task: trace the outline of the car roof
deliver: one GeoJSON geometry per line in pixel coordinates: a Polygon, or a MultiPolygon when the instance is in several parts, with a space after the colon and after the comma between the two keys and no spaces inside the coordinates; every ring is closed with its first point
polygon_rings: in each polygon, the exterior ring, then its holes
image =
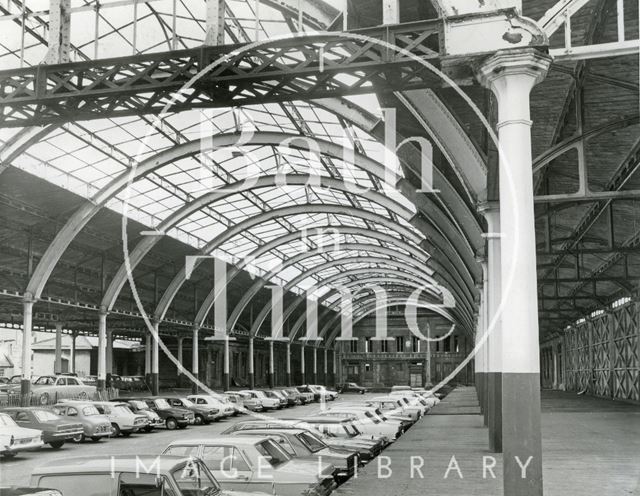
{"type": "Polygon", "coordinates": [[[243,438],[238,438],[230,436],[224,436],[209,438],[202,438],[179,440],[172,441],[168,446],[173,446],[177,445],[182,446],[194,446],[202,444],[217,444],[235,446],[252,446],[263,440],[270,439],[270,436],[262,435],[258,436],[254,436],[243,438]]]}
{"type": "MultiPolygon", "coordinates": [[[[290,426],[282,425],[284,426],[278,426],[278,431],[281,432],[283,431],[295,433],[306,432],[304,431],[308,430],[300,427],[290,426]]],[[[252,429],[240,429],[233,432],[234,433],[255,431],[266,430],[273,430],[268,427],[256,427],[252,429]]]]}
{"type": "Polygon", "coordinates": [[[54,404],[53,406],[72,406],[76,407],[89,406],[94,406],[94,403],[90,401],[74,400],[69,400],[65,401],[58,401],[60,402],[54,404]]]}
{"type": "Polygon", "coordinates": [[[305,422],[312,423],[310,422],[319,423],[341,423],[348,424],[350,423],[349,419],[339,419],[334,417],[318,416],[296,419],[294,420],[298,420],[301,422],[305,422]]]}
{"type": "Polygon", "coordinates": [[[73,473],[110,472],[134,472],[138,471],[144,467],[151,467],[157,460],[157,464],[153,468],[158,467],[162,471],[168,471],[177,466],[192,460],[188,457],[168,455],[122,455],[110,456],[75,457],[61,457],[54,461],[36,467],[32,475],[59,474],[68,470],[73,473]]]}
{"type": "Polygon", "coordinates": [[[51,411],[47,408],[34,406],[30,406],[26,407],[17,406],[15,407],[7,407],[2,409],[3,412],[28,411],[51,411]]]}

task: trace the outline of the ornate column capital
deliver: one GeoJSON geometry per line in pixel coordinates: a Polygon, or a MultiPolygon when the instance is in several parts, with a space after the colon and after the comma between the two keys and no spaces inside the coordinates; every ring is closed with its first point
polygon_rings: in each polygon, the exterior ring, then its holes
{"type": "Polygon", "coordinates": [[[518,75],[525,76],[531,79],[531,87],[541,82],[546,76],[552,60],[550,56],[534,48],[520,48],[522,49],[501,50],[482,61],[477,67],[476,72],[478,81],[484,86],[495,91],[494,88],[497,83],[506,76],[513,76],[518,75]]]}

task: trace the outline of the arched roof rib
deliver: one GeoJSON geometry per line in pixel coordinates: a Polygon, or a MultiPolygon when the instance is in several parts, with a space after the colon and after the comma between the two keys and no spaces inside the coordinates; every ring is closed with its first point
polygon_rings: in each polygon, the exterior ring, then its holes
{"type": "MultiPolygon", "coordinates": [[[[422,274],[420,264],[416,264],[410,257],[400,257],[395,252],[395,259],[379,257],[347,257],[334,260],[316,266],[312,269],[302,274],[285,286],[285,291],[290,289],[291,285],[307,279],[312,273],[316,273],[326,268],[351,264],[364,264],[373,262],[403,269],[416,275],[422,274]]],[[[228,321],[228,328],[232,329],[240,315],[255,295],[269,283],[265,281],[257,281],[235,307],[228,321]]],[[[252,335],[256,335],[271,309],[270,304],[266,304],[254,319],[251,331],[252,335]]],[[[423,286],[426,292],[439,285],[430,278],[422,275],[423,286]]],[[[306,296],[302,295],[296,299],[296,303],[290,305],[285,312],[285,318],[293,311],[294,307],[304,300],[306,296]]],[[[393,251],[380,247],[379,252],[390,256],[394,255],[393,251]]],[[[299,258],[302,259],[313,255],[313,252],[299,254],[299,258]]],[[[343,249],[347,250],[352,247],[346,245],[343,249]]],[[[287,262],[283,267],[291,263],[287,262]]]]}
{"type": "MultiPolygon", "coordinates": [[[[467,221],[475,217],[466,210],[461,217],[461,228],[451,226],[451,217],[442,214],[441,209],[446,202],[433,200],[422,195],[418,195],[410,200],[428,215],[425,219],[416,218],[412,223],[418,227],[426,228],[429,235],[428,240],[415,250],[425,249],[434,256],[430,263],[436,270],[453,281],[452,290],[462,298],[472,302],[475,291],[474,281],[477,277],[477,269],[474,258],[474,248],[478,242],[480,229],[467,221]],[[460,286],[454,278],[464,281],[460,286]]],[[[317,104],[333,111],[347,110],[350,115],[339,116],[369,130],[375,127],[374,117],[362,111],[353,112],[357,107],[349,103],[344,109],[344,103],[337,100],[325,100],[317,104]]],[[[44,265],[40,273],[40,281],[32,277],[29,286],[32,294],[36,297],[40,295],[56,261],[45,254],[44,265]]],[[[319,26],[329,18],[321,16],[332,16],[331,10],[323,7],[323,2],[313,0],[305,1],[305,12],[317,12],[313,19],[305,17],[306,24],[316,22],[319,26]]],[[[103,299],[103,306],[111,308],[126,280],[119,271],[117,276],[112,280],[111,291],[103,299]]],[[[436,180],[440,181],[443,197],[447,196],[459,198],[459,193],[454,190],[440,172],[435,170],[436,180]]],[[[28,150],[34,144],[34,137],[25,132],[23,144],[14,147],[13,158],[28,150]]],[[[264,3],[286,12],[288,16],[296,15],[290,2],[272,2],[268,1],[264,3]]],[[[148,244],[145,238],[137,251],[143,259],[145,250],[151,250],[153,243],[148,244]]],[[[91,207],[83,207],[76,217],[82,218],[93,215],[91,207]]],[[[81,223],[77,223],[65,233],[72,237],[82,229],[81,223]]],[[[104,206],[113,199],[115,195],[98,198],[99,208],[104,206]]],[[[414,193],[411,184],[400,182],[398,186],[405,192],[414,193]]],[[[36,133],[38,139],[42,138],[53,131],[53,127],[36,133]]],[[[462,203],[454,207],[454,217],[463,211],[459,208],[462,203]]],[[[61,254],[65,251],[59,243],[53,248],[61,254]]],[[[184,136],[184,132],[179,130],[176,135],[184,136]]]]}
{"type": "MultiPolygon", "coordinates": [[[[79,226],[86,223],[99,210],[99,206],[107,201],[112,196],[126,185],[125,177],[123,173],[119,178],[113,180],[94,199],[95,204],[87,204],[77,212],[72,220],[65,226],[52,246],[58,243],[58,253],[64,249],[64,243],[68,244],[68,237],[65,241],[65,227],[68,232],[77,232],[79,226]]],[[[152,157],[141,163],[136,170],[136,177],[142,177],[154,169],[200,150],[201,146],[199,142],[191,142],[180,147],[167,150],[157,157],[152,157]]],[[[223,136],[215,136],[212,142],[212,146],[232,146],[235,142],[236,136],[223,136]]],[[[270,143],[277,142],[282,136],[275,137],[267,133],[258,137],[255,143],[270,143]]],[[[361,162],[369,167],[370,172],[376,171],[379,176],[384,176],[382,168],[368,159],[361,162]]],[[[37,296],[44,284],[45,278],[41,278],[39,285],[30,284],[33,294],[37,296]]],[[[38,281],[38,273],[42,272],[40,264],[32,281],[38,281]]],[[[43,263],[47,262],[46,254],[41,263],[43,269],[48,266],[43,263]]],[[[332,146],[334,155],[338,155],[338,148],[332,146]]],[[[192,207],[194,208],[200,205],[197,200],[192,207]]],[[[48,265],[51,270],[52,265],[48,265]]]]}

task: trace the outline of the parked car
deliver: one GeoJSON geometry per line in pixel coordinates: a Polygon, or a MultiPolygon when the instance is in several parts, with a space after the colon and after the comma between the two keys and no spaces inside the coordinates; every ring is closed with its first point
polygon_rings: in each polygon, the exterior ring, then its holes
{"type": "Polygon", "coordinates": [[[195,417],[193,412],[185,408],[172,407],[165,398],[157,397],[142,397],[141,400],[145,401],[148,406],[160,416],[164,423],[165,427],[169,430],[173,430],[177,428],[183,429],[195,423],[195,417]]]}
{"type": "Polygon", "coordinates": [[[258,399],[245,392],[237,391],[239,392],[232,392],[240,398],[241,398],[243,407],[247,410],[258,412],[263,411],[264,407],[262,406],[262,402],[258,399]]]}
{"type": "Polygon", "coordinates": [[[317,390],[315,390],[311,388],[307,385],[303,385],[301,386],[297,386],[297,390],[303,393],[305,393],[313,395],[313,401],[320,401],[321,395],[321,393],[317,390]]]}
{"type": "Polygon", "coordinates": [[[106,437],[110,436],[112,431],[110,419],[105,415],[101,414],[95,406],[89,402],[65,402],[54,405],[53,412],[66,420],[78,422],[82,425],[84,431],[72,440],[79,442],[89,438],[95,443],[106,437]]]}
{"type": "Polygon", "coordinates": [[[295,395],[296,393],[299,397],[301,404],[306,404],[310,403],[314,401],[314,394],[310,392],[303,392],[298,389],[298,388],[293,387],[291,388],[286,388],[286,391],[290,394],[295,395]]]}
{"type": "Polygon", "coordinates": [[[115,384],[112,377],[112,386],[115,387],[121,391],[134,392],[147,391],[148,389],[143,377],[139,376],[113,376],[117,378],[115,384]]]}
{"type": "Polygon", "coordinates": [[[240,392],[247,394],[251,397],[259,401],[265,410],[273,409],[277,409],[281,403],[278,399],[272,398],[267,397],[263,391],[255,390],[244,390],[240,392]]]}
{"type": "Polygon", "coordinates": [[[125,402],[129,408],[136,414],[146,416],[149,423],[142,429],[146,432],[151,432],[155,428],[164,426],[164,422],[158,414],[149,407],[145,401],[133,399],[129,399],[125,400],[121,399],[110,400],[116,402],[125,402]]]}
{"type": "Polygon", "coordinates": [[[395,441],[402,433],[399,425],[389,424],[377,418],[373,414],[347,407],[333,408],[328,410],[319,412],[317,416],[325,416],[350,419],[363,434],[375,436],[384,436],[390,441],[395,441]]]}
{"type": "MultiPolygon", "coordinates": [[[[59,375],[43,375],[34,381],[31,387],[32,393],[40,405],[49,405],[66,398],[92,400],[96,393],[96,386],[85,385],[78,377],[59,375]]],[[[19,392],[19,384],[13,392],[19,392]]]]}
{"type": "Polygon", "coordinates": [[[337,398],[338,394],[336,391],[328,390],[325,386],[319,385],[303,385],[302,388],[305,388],[312,393],[313,393],[316,400],[333,401],[337,398]]]}
{"type": "Polygon", "coordinates": [[[405,417],[408,418],[413,422],[417,421],[422,417],[423,413],[422,405],[413,406],[409,404],[404,403],[401,399],[396,396],[379,396],[363,402],[364,405],[378,409],[388,417],[393,418],[405,417]]]}
{"type": "Polygon", "coordinates": [[[317,436],[313,434],[306,429],[298,427],[286,427],[282,426],[278,429],[263,429],[257,428],[236,430],[232,432],[224,432],[223,434],[255,436],[263,437],[268,436],[275,440],[284,451],[295,458],[313,460],[317,462],[325,462],[334,465],[335,469],[333,475],[336,482],[340,483],[345,481],[353,476],[358,465],[358,456],[355,451],[331,447],[325,443],[317,436]]]}
{"type": "Polygon", "coordinates": [[[270,398],[274,399],[278,401],[278,408],[283,408],[288,406],[288,402],[286,398],[283,394],[278,391],[274,390],[262,390],[263,393],[269,398],[270,398]]]}
{"type": "MultiPolygon", "coordinates": [[[[20,393],[21,384],[22,376],[20,375],[13,375],[5,382],[0,385],[0,392],[20,393]]],[[[33,383],[33,377],[32,380],[33,383]]]]}
{"type": "Polygon", "coordinates": [[[42,431],[42,439],[45,444],[49,444],[52,448],[57,449],[61,448],[65,442],[74,438],[83,433],[83,428],[81,423],[77,422],[70,422],[47,409],[36,407],[14,407],[5,409],[3,412],[10,416],[21,427],[42,431]]]}
{"type": "Polygon", "coordinates": [[[269,496],[265,494],[246,493],[236,492],[232,493],[222,490],[213,475],[200,460],[188,457],[160,456],[120,455],[61,459],[36,467],[31,476],[31,486],[54,488],[67,496],[138,496],[142,495],[155,496],[163,495],[180,496],[269,496]]]}
{"type": "Polygon", "coordinates": [[[338,393],[351,393],[364,394],[369,392],[369,388],[362,387],[354,382],[346,382],[348,383],[341,384],[338,388],[338,393]]]}
{"type": "Polygon", "coordinates": [[[270,437],[257,437],[227,436],[200,440],[175,440],[164,450],[163,455],[193,456],[202,460],[215,476],[223,488],[247,491],[268,491],[281,496],[328,496],[336,486],[333,476],[334,466],[316,461],[295,459],[289,455],[270,437]]]}
{"type": "Polygon", "coordinates": [[[42,431],[35,429],[19,426],[12,417],[5,413],[0,413],[0,455],[7,458],[14,457],[20,451],[28,450],[38,448],[44,444],[42,438],[42,431]]]}
{"type": "Polygon", "coordinates": [[[4,377],[0,377],[0,384],[7,384],[10,380],[10,378],[3,376],[4,377]]]}
{"type": "Polygon", "coordinates": [[[436,398],[425,398],[420,394],[416,392],[410,391],[398,391],[394,392],[391,392],[389,396],[398,398],[405,404],[410,406],[417,407],[421,408],[424,414],[428,412],[430,408],[439,402],[440,400],[436,398]]]}
{"type": "Polygon", "coordinates": [[[0,487],[0,495],[5,496],[63,496],[62,493],[57,490],[49,488],[27,487],[22,487],[13,486],[9,487],[0,487]]]}
{"type": "Polygon", "coordinates": [[[300,394],[296,389],[296,393],[289,392],[291,391],[286,389],[282,389],[278,391],[284,396],[287,401],[287,406],[296,406],[301,404],[301,398],[300,394]]]}
{"type": "Polygon", "coordinates": [[[130,435],[146,428],[148,424],[147,416],[135,414],[129,407],[126,402],[105,401],[103,402],[92,402],[100,413],[107,416],[111,424],[111,436],[116,437],[120,436],[127,437],[130,435]]]}
{"type": "Polygon", "coordinates": [[[379,408],[372,406],[368,406],[364,403],[346,402],[340,404],[339,408],[344,411],[345,410],[351,411],[358,414],[359,419],[369,422],[379,421],[385,424],[393,426],[397,428],[399,433],[398,436],[405,432],[413,423],[410,418],[402,416],[396,415],[392,417],[385,415],[379,408]]]}
{"type": "Polygon", "coordinates": [[[243,430],[266,429],[278,431],[283,428],[295,427],[303,429],[322,439],[324,443],[331,447],[343,449],[358,453],[359,461],[366,463],[375,457],[381,450],[374,452],[373,445],[369,440],[351,440],[339,437],[329,433],[324,433],[316,426],[310,424],[303,420],[297,419],[284,420],[282,419],[271,419],[273,420],[262,419],[239,422],[235,423],[222,434],[231,434],[234,432],[243,430]]]}
{"type": "Polygon", "coordinates": [[[235,408],[229,401],[228,403],[221,400],[218,396],[206,395],[190,395],[186,398],[201,407],[205,407],[219,410],[218,415],[219,420],[235,415],[235,408]]]}
{"type": "Polygon", "coordinates": [[[207,405],[199,405],[194,403],[185,397],[164,397],[171,407],[179,408],[189,410],[194,414],[194,423],[197,425],[207,425],[221,417],[220,413],[220,409],[207,405]]]}

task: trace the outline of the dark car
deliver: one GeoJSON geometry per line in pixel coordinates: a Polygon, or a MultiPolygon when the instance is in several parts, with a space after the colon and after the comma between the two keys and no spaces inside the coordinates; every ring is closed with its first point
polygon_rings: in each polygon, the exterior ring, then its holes
{"type": "Polygon", "coordinates": [[[195,417],[192,411],[182,408],[172,407],[164,397],[141,397],[131,398],[119,398],[119,401],[129,402],[131,400],[143,400],[149,407],[149,408],[157,413],[163,421],[166,428],[172,430],[177,428],[184,429],[189,425],[195,423],[195,417]]]}
{"type": "Polygon", "coordinates": [[[75,438],[83,434],[83,427],[81,423],[74,422],[70,422],[59,416],[47,409],[35,407],[13,407],[4,409],[3,412],[12,417],[19,426],[42,431],[42,438],[44,443],[49,444],[53,449],[58,449],[64,445],[65,441],[75,438]]]}
{"type": "Polygon", "coordinates": [[[338,393],[351,393],[364,394],[369,392],[369,389],[361,386],[353,382],[350,382],[342,384],[338,387],[338,393]]]}
{"type": "Polygon", "coordinates": [[[189,410],[193,412],[196,425],[208,424],[218,419],[220,410],[211,406],[205,405],[200,405],[196,404],[185,397],[164,397],[171,407],[189,410]]]}

